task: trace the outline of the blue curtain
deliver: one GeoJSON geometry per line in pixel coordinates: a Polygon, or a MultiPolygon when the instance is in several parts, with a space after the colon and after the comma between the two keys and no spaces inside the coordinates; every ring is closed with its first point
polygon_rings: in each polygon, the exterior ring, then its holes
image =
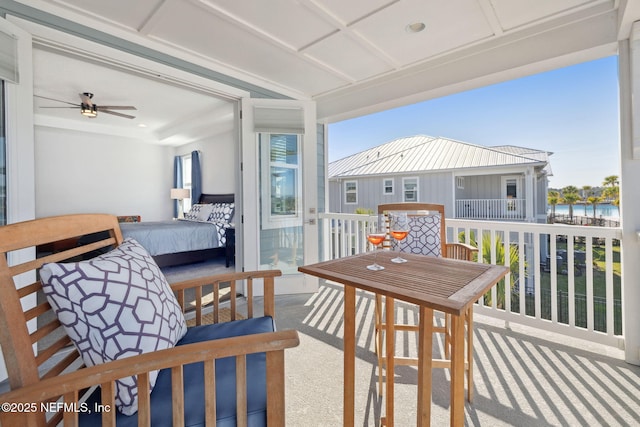
{"type": "MultiPolygon", "coordinates": [[[[173,188],[182,188],[183,186],[182,160],[180,156],[174,156],[174,173],[173,188]]],[[[178,217],[179,204],[178,200],[174,200],[174,218],[178,217]]]]}
{"type": "Polygon", "coordinates": [[[201,168],[199,156],[199,151],[194,151],[191,153],[192,157],[192,169],[191,192],[191,201],[192,205],[194,204],[199,203],[202,192],[202,185],[201,168]]]}

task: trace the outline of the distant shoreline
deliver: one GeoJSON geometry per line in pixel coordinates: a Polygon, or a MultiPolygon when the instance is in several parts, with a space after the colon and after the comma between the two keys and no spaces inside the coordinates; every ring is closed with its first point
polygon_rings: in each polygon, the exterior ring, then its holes
{"type": "MultiPolygon", "coordinates": [[[[618,207],[613,205],[610,203],[604,203],[596,205],[596,218],[619,220],[620,216],[619,215],[618,207]]],[[[585,205],[584,202],[573,204],[573,212],[574,216],[584,216],[593,218],[593,205],[585,205]],[[585,206],[586,208],[586,215],[585,212],[585,206]]],[[[569,215],[569,204],[558,204],[555,208],[555,215],[569,215]]],[[[549,205],[547,213],[549,215],[553,213],[553,206],[549,205]]]]}

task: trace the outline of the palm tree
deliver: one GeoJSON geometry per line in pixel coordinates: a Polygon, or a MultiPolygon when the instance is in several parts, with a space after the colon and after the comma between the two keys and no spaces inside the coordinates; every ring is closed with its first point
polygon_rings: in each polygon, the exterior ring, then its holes
{"type": "Polygon", "coordinates": [[[587,216],[587,198],[593,195],[593,187],[588,185],[584,185],[583,187],[582,185],[582,196],[584,203],[584,215],[587,216]]]}
{"type": "Polygon", "coordinates": [[[548,193],[548,204],[552,206],[552,213],[551,220],[552,218],[552,223],[555,222],[556,206],[559,203],[561,203],[561,198],[559,192],[552,190],[551,189],[548,193]]]}
{"type": "Polygon", "coordinates": [[[617,175],[606,176],[603,182],[604,187],[603,194],[604,197],[611,201],[612,204],[617,207],[619,215],[619,181],[617,175]]]}
{"type": "Polygon", "coordinates": [[[567,186],[562,189],[562,193],[564,201],[569,205],[569,214],[571,222],[573,222],[573,206],[580,198],[578,189],[574,186],[567,186]]]}
{"type": "MultiPolygon", "coordinates": [[[[517,244],[509,244],[509,268],[511,273],[509,290],[512,292],[518,279],[519,271],[519,252],[517,244]]],[[[501,234],[496,234],[494,243],[495,253],[495,265],[505,265],[506,254],[505,247],[501,234]]],[[[491,251],[492,253],[491,237],[491,233],[483,233],[482,240],[482,258],[484,263],[491,264],[492,262],[491,251]]],[[[503,279],[496,284],[496,294],[497,298],[496,305],[500,309],[505,309],[505,279],[503,279]]],[[[475,232],[471,231],[469,244],[478,248],[475,232]]],[[[490,291],[485,294],[484,299],[486,305],[492,305],[491,295],[490,291]]],[[[465,242],[465,232],[460,232],[458,236],[460,242],[465,242]]],[[[522,283],[524,283],[525,278],[521,277],[522,283]]]]}
{"type": "Polygon", "coordinates": [[[596,225],[596,212],[597,204],[601,202],[602,201],[602,197],[596,196],[589,196],[586,203],[594,205],[593,206],[593,225],[596,225]]]}

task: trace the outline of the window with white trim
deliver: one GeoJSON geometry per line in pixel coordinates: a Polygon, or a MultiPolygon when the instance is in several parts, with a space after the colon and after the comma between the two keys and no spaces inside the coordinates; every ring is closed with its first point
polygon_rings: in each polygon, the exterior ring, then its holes
{"type": "Polygon", "coordinates": [[[457,188],[460,189],[464,189],[464,177],[458,177],[456,178],[457,188]]]}
{"type": "Polygon", "coordinates": [[[345,181],[344,186],[345,204],[357,204],[357,181],[345,181]]]}
{"type": "Polygon", "coordinates": [[[393,195],[394,193],[394,179],[392,178],[388,178],[383,180],[383,195],[393,195]]]}
{"type": "Polygon", "coordinates": [[[418,202],[418,177],[413,177],[411,178],[403,178],[403,202],[418,202]]]}

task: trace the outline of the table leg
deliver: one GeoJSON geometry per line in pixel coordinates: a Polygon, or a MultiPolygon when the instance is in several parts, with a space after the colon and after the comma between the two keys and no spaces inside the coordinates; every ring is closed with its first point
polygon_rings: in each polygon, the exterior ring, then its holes
{"type": "Polygon", "coordinates": [[[465,398],[464,394],[465,356],[465,345],[464,341],[465,335],[465,323],[466,311],[459,316],[451,315],[451,339],[452,343],[451,356],[451,426],[460,426],[464,425],[464,406],[465,398]]]}
{"type": "Polygon", "coordinates": [[[355,321],[356,313],[355,309],[356,305],[356,292],[355,287],[345,286],[344,309],[344,337],[343,341],[344,345],[344,387],[343,391],[344,395],[344,416],[343,425],[346,427],[353,427],[355,423],[355,373],[356,323],[355,321]]]}
{"type": "Polygon", "coordinates": [[[394,397],[395,363],[395,317],[394,298],[388,296],[385,298],[386,326],[386,331],[385,335],[386,343],[386,423],[386,427],[394,427],[394,397]]]}
{"type": "Polygon", "coordinates": [[[419,318],[418,353],[418,397],[417,426],[422,427],[426,427],[430,426],[431,412],[432,381],[433,335],[433,310],[429,308],[421,306],[419,318]]]}

